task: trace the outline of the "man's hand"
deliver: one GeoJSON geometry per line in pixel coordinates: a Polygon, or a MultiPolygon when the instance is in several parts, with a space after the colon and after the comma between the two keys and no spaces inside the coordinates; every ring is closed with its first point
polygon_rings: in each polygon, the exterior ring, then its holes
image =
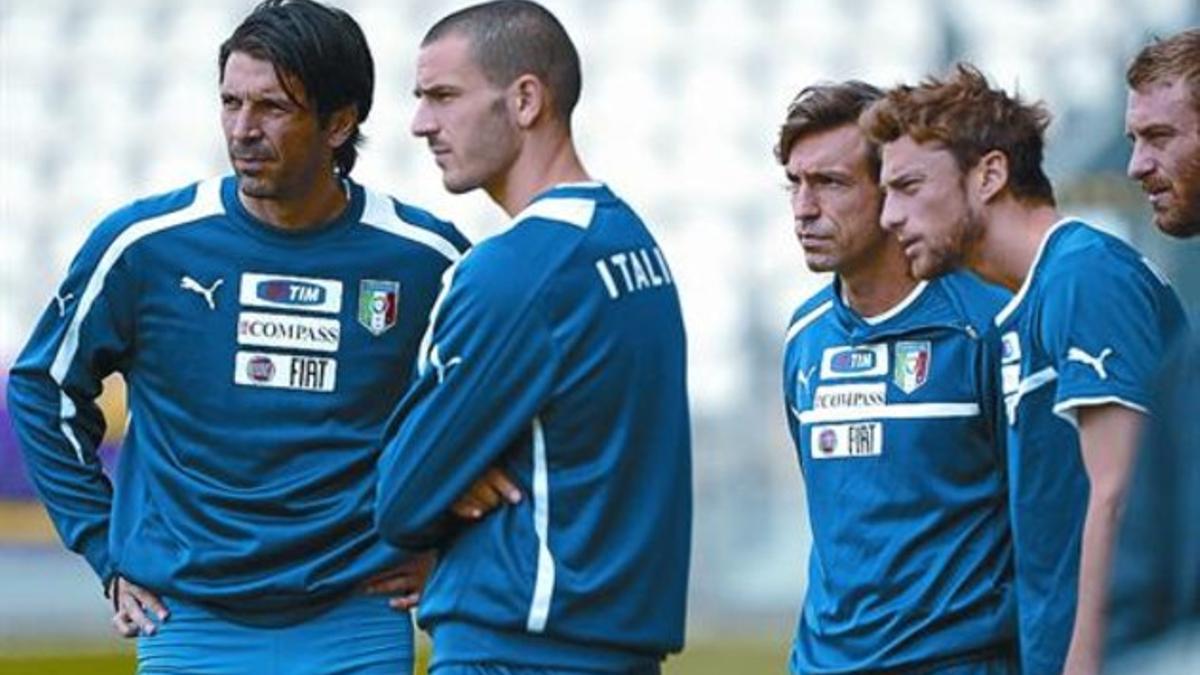
{"type": "Polygon", "coordinates": [[[147,615],[153,613],[157,618],[159,624],[169,617],[169,611],[153,593],[117,575],[113,580],[110,592],[113,602],[114,614],[111,620],[115,630],[123,637],[130,638],[140,635],[149,636],[157,632],[157,624],[147,615]]]}
{"type": "Polygon", "coordinates": [[[376,574],[365,582],[364,591],[370,594],[385,594],[394,596],[388,601],[391,607],[398,610],[407,611],[419,603],[421,592],[436,561],[436,555],[431,550],[416,555],[405,562],[376,574]]]}
{"type": "Polygon", "coordinates": [[[503,503],[516,504],[521,501],[522,495],[519,489],[503,471],[494,467],[485,472],[452,506],[451,511],[458,517],[469,520],[477,520],[503,503]]]}

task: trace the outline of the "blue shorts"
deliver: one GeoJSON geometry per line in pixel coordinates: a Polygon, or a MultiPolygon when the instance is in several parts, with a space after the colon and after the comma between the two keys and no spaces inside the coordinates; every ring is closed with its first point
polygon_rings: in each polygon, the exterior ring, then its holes
{"type": "MultiPolygon", "coordinates": [[[[486,663],[477,663],[467,664],[452,663],[431,668],[430,675],[602,675],[609,671],[575,670],[566,670],[558,668],[547,668],[486,663]]],[[[622,675],[659,675],[661,671],[659,665],[621,674],[622,675]]]]}
{"type": "Polygon", "coordinates": [[[1015,654],[1004,654],[982,659],[963,662],[932,668],[924,672],[930,675],[1017,675],[1019,671],[1018,661],[1015,654]]]}
{"type": "Polygon", "coordinates": [[[170,674],[207,675],[332,675],[336,674],[409,675],[413,672],[413,629],[409,613],[389,608],[387,596],[354,594],[324,613],[295,625],[280,627],[255,627],[232,622],[200,606],[172,598],[162,598],[170,614],[153,635],[138,637],[138,673],[146,675],[170,674]]]}

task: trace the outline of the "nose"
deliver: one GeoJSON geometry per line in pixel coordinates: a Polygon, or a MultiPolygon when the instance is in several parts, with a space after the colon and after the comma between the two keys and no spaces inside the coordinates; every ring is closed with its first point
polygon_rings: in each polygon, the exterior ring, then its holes
{"type": "Polygon", "coordinates": [[[1154,163],[1143,143],[1135,140],[1127,168],[1127,174],[1131,179],[1141,181],[1154,171],[1154,163]]]}
{"type": "Polygon", "coordinates": [[[262,132],[255,114],[250,110],[249,106],[242,106],[237,110],[230,113],[230,127],[229,132],[231,139],[239,142],[252,141],[261,136],[262,132]]]}
{"type": "Polygon", "coordinates": [[[885,196],[880,215],[880,226],[886,231],[894,234],[903,226],[905,219],[900,209],[893,198],[885,196]]]}
{"type": "Polygon", "coordinates": [[[791,204],[795,221],[798,225],[812,221],[819,217],[821,213],[820,206],[812,190],[802,181],[792,185],[791,204]]]}
{"type": "Polygon", "coordinates": [[[429,107],[424,99],[419,99],[410,127],[410,131],[414,136],[421,137],[426,137],[431,136],[436,133],[438,129],[436,119],[430,110],[429,107]]]}

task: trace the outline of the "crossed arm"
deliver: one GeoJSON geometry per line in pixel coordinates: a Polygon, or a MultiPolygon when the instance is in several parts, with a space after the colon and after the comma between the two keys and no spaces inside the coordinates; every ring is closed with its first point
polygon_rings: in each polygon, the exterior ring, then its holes
{"type": "MultiPolygon", "coordinates": [[[[131,638],[141,635],[150,636],[157,632],[157,626],[169,618],[170,611],[155,593],[119,576],[114,576],[107,591],[112,600],[114,613],[111,620],[114,629],[120,637],[131,638]]],[[[436,561],[436,554],[426,551],[399,565],[382,571],[364,582],[362,589],[365,593],[390,595],[389,605],[399,611],[407,611],[417,605],[425,583],[436,561]]],[[[452,513],[465,520],[476,521],[505,503],[514,504],[522,499],[521,491],[500,468],[491,468],[468,489],[451,508],[452,513]]]]}

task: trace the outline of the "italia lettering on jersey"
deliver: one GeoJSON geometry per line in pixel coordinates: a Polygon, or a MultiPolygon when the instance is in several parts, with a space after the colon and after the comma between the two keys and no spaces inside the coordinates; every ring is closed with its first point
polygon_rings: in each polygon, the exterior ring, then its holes
{"type": "Polygon", "coordinates": [[[607,292],[612,299],[617,299],[620,295],[674,284],[673,278],[661,250],[657,246],[618,252],[596,260],[594,264],[607,292]]]}
{"type": "Polygon", "coordinates": [[[382,539],[402,547],[436,544],[444,552],[422,598],[418,622],[438,631],[431,668],[459,659],[575,671],[640,672],[655,669],[666,653],[682,648],[691,519],[690,444],[686,394],[686,340],[675,282],[649,229],[629,207],[601,184],[558,186],[534,198],[503,233],[481,243],[447,274],[422,345],[415,383],[398,410],[380,459],[376,511],[382,539]],[[448,508],[479,474],[498,463],[522,486],[527,498],[465,528],[446,519],[448,508]],[[597,354],[616,367],[595,368],[597,354]],[[596,476],[603,476],[604,490],[596,491],[596,476]]]}

